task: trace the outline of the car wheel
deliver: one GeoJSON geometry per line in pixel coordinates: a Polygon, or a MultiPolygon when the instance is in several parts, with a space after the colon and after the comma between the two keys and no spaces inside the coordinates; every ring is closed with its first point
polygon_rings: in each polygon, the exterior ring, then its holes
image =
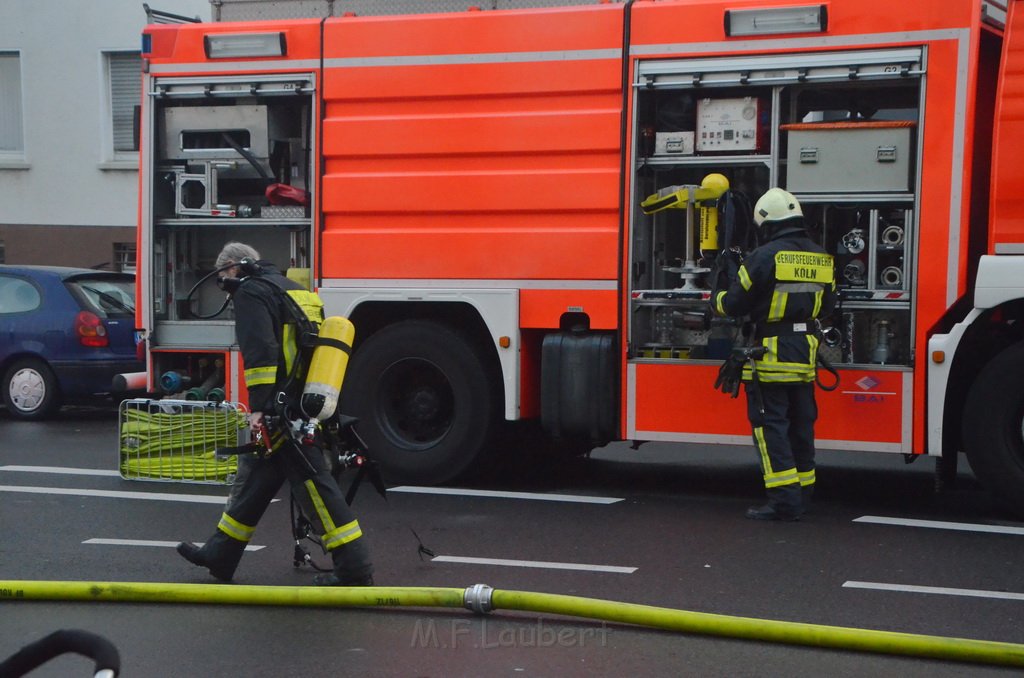
{"type": "Polygon", "coordinates": [[[33,359],[26,359],[15,362],[4,374],[3,399],[8,412],[16,418],[28,420],[41,419],[54,412],[60,406],[60,398],[56,379],[52,371],[45,362],[33,359]]]}

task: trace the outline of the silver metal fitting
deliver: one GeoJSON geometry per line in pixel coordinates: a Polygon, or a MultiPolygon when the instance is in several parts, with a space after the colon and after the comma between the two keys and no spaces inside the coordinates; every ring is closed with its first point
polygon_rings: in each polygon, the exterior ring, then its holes
{"type": "Polygon", "coordinates": [[[890,225],[883,230],[880,237],[883,244],[890,246],[899,246],[903,244],[904,238],[904,231],[902,227],[895,225],[890,225]]]}
{"type": "Polygon", "coordinates": [[[861,229],[853,229],[842,236],[841,241],[842,246],[846,248],[850,254],[860,254],[865,248],[866,244],[864,236],[864,231],[861,229]]]}
{"type": "Polygon", "coordinates": [[[843,274],[847,281],[852,284],[862,284],[865,280],[866,266],[863,261],[857,259],[853,259],[846,264],[843,270],[843,274]]]}
{"type": "Polygon", "coordinates": [[[484,584],[477,584],[466,588],[464,595],[464,607],[478,614],[485,614],[494,609],[492,602],[493,588],[484,584]]]}
{"type": "Polygon", "coordinates": [[[836,327],[832,326],[822,330],[822,337],[825,344],[830,347],[835,347],[840,345],[842,340],[842,332],[836,327]]]}
{"type": "Polygon", "coordinates": [[[896,266],[890,266],[883,269],[880,275],[880,281],[882,285],[889,287],[902,287],[903,275],[902,269],[896,266]]]}

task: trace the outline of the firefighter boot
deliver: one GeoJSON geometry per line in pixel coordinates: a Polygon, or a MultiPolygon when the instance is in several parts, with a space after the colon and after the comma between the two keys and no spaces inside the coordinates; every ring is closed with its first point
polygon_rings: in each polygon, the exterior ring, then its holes
{"type": "Polygon", "coordinates": [[[811,509],[814,492],[814,485],[801,486],[801,501],[802,513],[806,513],[811,509]]]}
{"type": "Polygon", "coordinates": [[[746,518],[755,520],[793,522],[800,519],[802,513],[801,504],[802,499],[800,486],[796,482],[781,486],[766,488],[767,501],[764,505],[747,509],[746,518]]]}
{"type": "Polygon", "coordinates": [[[373,586],[374,582],[372,574],[359,577],[355,577],[339,578],[335,573],[322,573],[315,576],[313,581],[314,585],[321,586],[373,586]]]}
{"type": "Polygon", "coordinates": [[[244,552],[245,544],[239,542],[239,547],[233,548],[229,541],[218,545],[218,535],[214,535],[202,548],[190,542],[182,542],[177,545],[176,549],[179,554],[194,565],[207,568],[212,576],[221,581],[228,582],[232,580],[234,572],[244,552]]]}
{"type": "Polygon", "coordinates": [[[334,572],[319,574],[314,577],[314,584],[320,586],[374,586],[373,569],[369,556],[368,550],[361,537],[331,551],[334,568],[334,572]]]}

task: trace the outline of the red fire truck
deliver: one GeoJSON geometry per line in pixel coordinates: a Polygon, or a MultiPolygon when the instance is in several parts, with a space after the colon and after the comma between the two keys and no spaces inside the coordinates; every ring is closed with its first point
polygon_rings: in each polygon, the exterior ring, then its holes
{"type": "Polygon", "coordinates": [[[443,483],[485,462],[501,440],[542,429],[567,450],[614,440],[747,444],[750,434],[742,402],[713,392],[716,370],[739,336],[739,326],[710,316],[708,268],[722,242],[721,193],[706,188],[709,174],[726,177],[732,198],[754,201],[769,187],[782,186],[799,197],[812,232],[835,258],[840,297],[824,352],[842,376],[839,389],[819,393],[818,447],[940,457],[947,474],[964,450],[975,472],[1008,507],[1024,514],[1024,182],[1016,163],[1024,136],[1019,100],[1024,90],[1024,12],[1015,0],[825,0],[643,0],[597,3],[491,1],[491,7],[378,15],[372,9],[410,4],[336,0],[328,17],[148,26],[144,31],[138,327],[146,343],[151,391],[169,371],[211,383],[202,372],[222,363],[227,399],[245,400],[230,308],[213,316],[225,297],[213,284],[191,291],[227,240],[242,240],[321,294],[329,313],[350,317],[358,335],[341,403],[393,481],[443,483]],[[651,196],[675,196],[671,209],[648,209],[651,196]]]}

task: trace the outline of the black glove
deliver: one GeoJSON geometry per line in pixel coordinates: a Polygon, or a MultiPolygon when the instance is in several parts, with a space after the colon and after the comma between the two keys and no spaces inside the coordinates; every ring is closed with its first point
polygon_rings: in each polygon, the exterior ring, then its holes
{"type": "Polygon", "coordinates": [[[716,257],[711,273],[711,278],[715,292],[728,289],[733,281],[737,279],[738,275],[738,271],[741,263],[741,257],[735,250],[721,250],[716,257]]]}
{"type": "Polygon", "coordinates": [[[725,360],[720,368],[714,385],[715,389],[730,395],[734,398],[738,397],[739,389],[742,378],[742,372],[745,359],[733,353],[729,358],[725,360]]]}

